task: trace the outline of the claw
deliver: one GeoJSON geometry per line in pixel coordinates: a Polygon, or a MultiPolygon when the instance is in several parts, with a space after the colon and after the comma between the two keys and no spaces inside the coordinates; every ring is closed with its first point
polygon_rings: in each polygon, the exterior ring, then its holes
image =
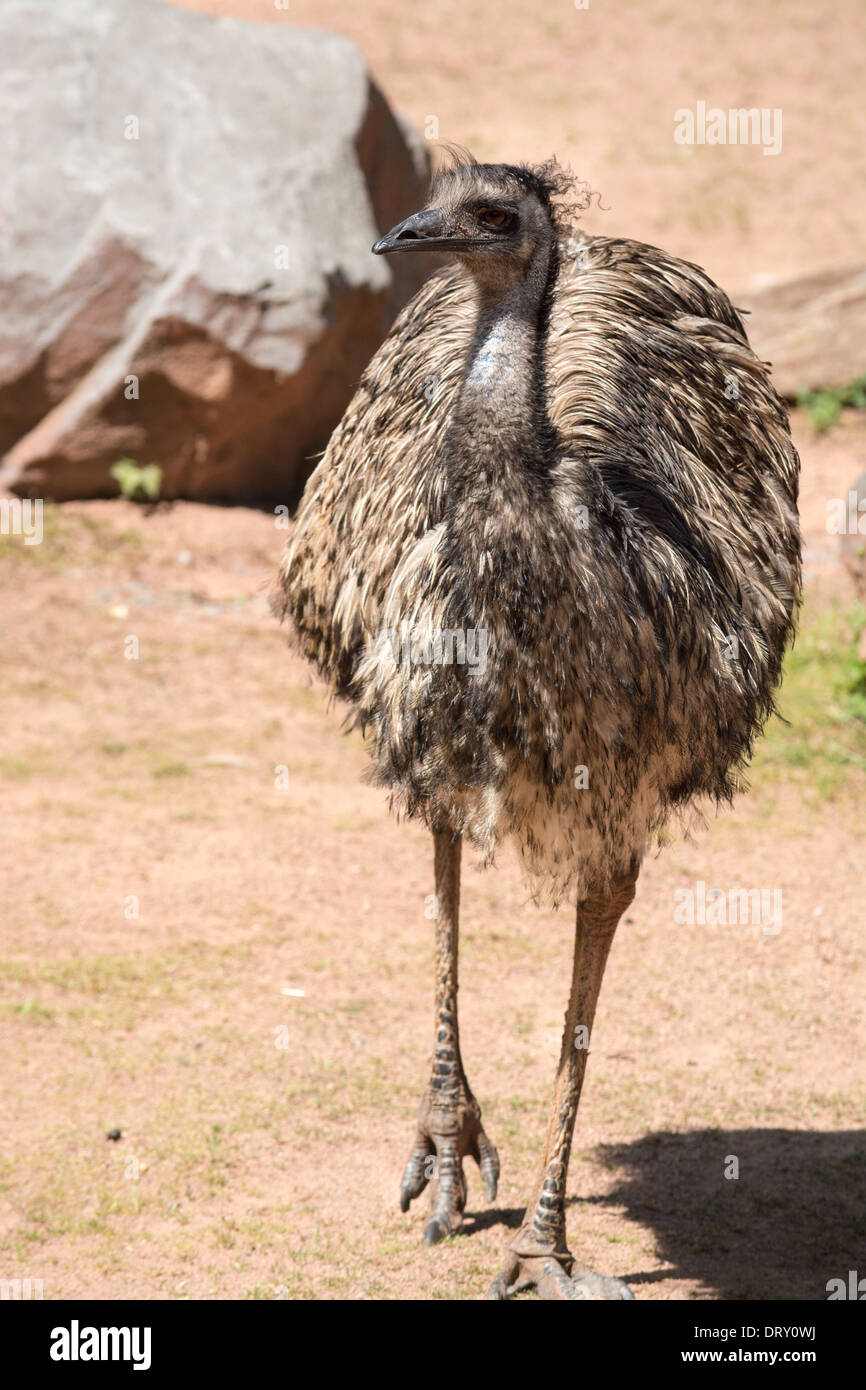
{"type": "Polygon", "coordinates": [[[571,1278],[573,1285],[585,1291],[579,1296],[591,1300],[618,1300],[635,1301],[635,1295],[623,1281],[614,1277],[602,1276],[590,1270],[583,1270],[572,1274],[571,1278]]]}
{"type": "Polygon", "coordinates": [[[428,1182],[431,1174],[428,1165],[429,1156],[435,1151],[428,1141],[417,1142],[407,1163],[401,1183],[400,1206],[402,1212],[408,1212],[411,1201],[422,1193],[428,1182]]]}
{"type": "Polygon", "coordinates": [[[479,1134],[477,1145],[478,1151],[476,1155],[487,1198],[491,1201],[496,1198],[500,1171],[500,1163],[497,1149],[491,1143],[482,1129],[479,1134]]]}
{"type": "Polygon", "coordinates": [[[488,1300],[504,1302],[511,1294],[528,1287],[535,1287],[541,1299],[548,1301],[571,1301],[634,1300],[634,1295],[622,1280],[599,1275],[589,1269],[568,1274],[558,1259],[536,1256],[517,1260],[517,1274],[513,1263],[500,1272],[491,1284],[487,1296],[488,1300]]]}
{"type": "Polygon", "coordinates": [[[494,1301],[505,1301],[514,1290],[514,1286],[520,1270],[520,1260],[509,1250],[508,1255],[508,1262],[495,1278],[488,1291],[487,1298],[494,1301]]]}
{"type": "Polygon", "coordinates": [[[471,1095],[456,1115],[433,1106],[426,1098],[422,1105],[416,1139],[402,1178],[400,1196],[400,1210],[407,1213],[412,1201],[430,1185],[430,1205],[428,1223],[424,1236],[424,1243],[431,1246],[457,1231],[461,1227],[467,1195],[463,1164],[464,1156],[473,1157],[478,1164],[488,1200],[496,1197],[500,1167],[498,1154],[481,1127],[477,1105],[471,1095]]]}
{"type": "Polygon", "coordinates": [[[449,1233],[444,1230],[438,1221],[434,1219],[428,1225],[425,1232],[423,1240],[425,1245],[434,1245],[443,1239],[449,1233]]]}

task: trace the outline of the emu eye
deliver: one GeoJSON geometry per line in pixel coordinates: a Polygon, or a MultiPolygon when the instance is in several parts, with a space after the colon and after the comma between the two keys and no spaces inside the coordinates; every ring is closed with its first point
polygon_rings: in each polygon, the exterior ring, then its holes
{"type": "Polygon", "coordinates": [[[481,224],[487,227],[495,229],[500,229],[506,225],[510,219],[508,214],[504,210],[498,209],[485,208],[479,211],[478,215],[478,219],[481,224]]]}

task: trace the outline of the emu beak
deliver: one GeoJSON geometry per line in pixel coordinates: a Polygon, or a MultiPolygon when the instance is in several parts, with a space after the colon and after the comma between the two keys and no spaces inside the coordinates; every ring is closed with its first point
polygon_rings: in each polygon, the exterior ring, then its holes
{"type": "Polygon", "coordinates": [[[449,237],[445,234],[445,219],[443,213],[437,209],[424,209],[400,222],[386,234],[373,244],[372,253],[378,255],[407,251],[421,251],[455,244],[457,239],[449,237]]]}

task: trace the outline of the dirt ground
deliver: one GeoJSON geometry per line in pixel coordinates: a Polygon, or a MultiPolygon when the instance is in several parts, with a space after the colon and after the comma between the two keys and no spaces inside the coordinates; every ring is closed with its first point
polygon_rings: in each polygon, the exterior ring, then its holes
{"type": "MultiPolygon", "coordinates": [[[[0,543],[3,958],[0,962],[0,1278],[42,1279],[45,1298],[476,1298],[484,1293],[523,1208],[543,1135],[570,970],[571,914],[532,905],[510,854],[491,872],[464,871],[461,1021],[465,1065],[504,1165],[498,1199],[488,1207],[473,1169],[464,1231],[436,1249],[423,1248],[424,1200],[402,1216],[396,1198],[432,1047],[432,854],[423,831],[391,820],[383,794],[363,784],[364,750],[275,628],[264,597],[286,535],[263,513],[180,504],[154,512],[118,500],[47,509],[44,544],[0,543]]],[[[775,721],[754,763],[751,794],[689,841],[678,836],[644,867],[636,900],[615,941],[601,999],[570,1177],[569,1240],[580,1261],[627,1279],[641,1299],[824,1298],[827,1280],[866,1268],[866,950],[863,813],[866,737],[838,705],[823,664],[847,641],[854,601],[825,528],[826,507],[866,465],[866,427],[851,420],[820,438],[798,411],[808,583],[802,640],[781,701],[791,725],[775,721]],[[673,893],[697,884],[782,889],[783,928],[677,925],[673,893]]],[[[864,117],[858,77],[864,13],[856,6],[714,4],[556,5],[293,1],[289,20],[266,2],[221,8],[335,29],[360,41],[388,95],[418,123],[438,112],[442,134],[495,158],[561,153],[605,195],[587,225],[646,238],[700,261],[725,284],[853,260],[862,254],[864,117]],[[733,150],[721,176],[703,149],[683,176],[680,151],[658,133],[693,99],[785,108],[784,155],[733,150]]]]}
{"type": "MultiPolygon", "coordinates": [[[[432,1043],[431,852],[423,831],[391,820],[382,793],[361,783],[366,755],[272,625],[264,595],[285,535],[262,513],[179,504],[152,514],[120,500],[50,509],[41,547],[7,537],[1,550],[3,833],[0,843],[5,946],[0,972],[3,1131],[0,1137],[0,1277],[42,1279],[46,1297],[477,1297],[497,1268],[502,1239],[518,1220],[541,1141],[569,975],[571,914],[532,906],[510,856],[491,872],[465,872],[461,1020],[467,1069],[504,1162],[500,1197],[488,1210],[473,1171],[465,1231],[434,1251],[422,1247],[423,1210],[401,1216],[396,1197],[432,1043]]],[[[866,1265],[866,1088],[863,1071],[866,962],[862,817],[866,740],[828,782],[832,753],[785,760],[803,733],[776,722],[755,764],[752,794],[690,843],[678,838],[644,868],[636,901],[616,940],[603,991],[572,1167],[569,1231],[576,1252],[601,1271],[628,1276],[641,1298],[822,1297],[827,1279],[866,1265]],[[696,884],[782,887],[783,927],[676,925],[673,891],[696,884]],[[739,1158],[739,1179],[723,1177],[729,1155],[739,1158]]],[[[824,495],[846,485],[864,427],[819,441],[798,421],[812,577],[804,624],[849,598],[823,533],[824,495]]]]}

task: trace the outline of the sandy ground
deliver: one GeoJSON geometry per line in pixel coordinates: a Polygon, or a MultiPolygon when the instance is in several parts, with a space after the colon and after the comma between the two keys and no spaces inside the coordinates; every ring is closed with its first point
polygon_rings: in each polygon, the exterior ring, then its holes
{"type": "MultiPolygon", "coordinates": [[[[382,794],[360,782],[366,756],[273,627],[263,595],[285,535],[262,513],[179,504],[148,516],[133,504],[106,501],[51,510],[42,547],[7,539],[1,550],[4,817],[0,853],[6,948],[0,971],[3,1130],[0,1139],[0,1277],[42,1279],[45,1297],[477,1297],[497,1268],[502,1240],[518,1220],[541,1141],[568,981],[571,914],[532,907],[510,856],[493,871],[464,874],[462,1021],[466,1066],[504,1163],[499,1199],[488,1209],[473,1171],[465,1231],[434,1251],[422,1247],[423,1209],[401,1216],[396,1197],[432,1043],[432,939],[424,899],[432,891],[430,846],[420,829],[391,821],[382,794]]],[[[863,765],[822,789],[820,765],[791,766],[765,753],[756,762],[753,794],[691,843],[678,839],[644,867],[636,901],[614,944],[597,1022],[571,1177],[570,1239],[581,1260],[630,1278],[640,1298],[821,1297],[828,1279],[866,1265],[864,1086],[863,765]],[[697,884],[783,889],[783,929],[676,925],[673,892],[697,884]],[[738,1180],[723,1177],[730,1155],[739,1160],[738,1180]]],[[[863,428],[818,441],[801,425],[813,608],[849,599],[823,533],[824,497],[846,485],[863,428]]]]}
{"type": "MultiPolygon", "coordinates": [[[[259,512],[180,505],[154,512],[116,501],[52,509],[43,546],[0,545],[2,826],[0,864],[5,950],[0,967],[0,1277],[42,1279],[45,1298],[475,1298],[485,1290],[525,1200],[543,1134],[569,974],[571,915],[532,907],[510,856],[491,873],[465,869],[461,1009],[465,1064],[504,1164],[499,1198],[488,1208],[472,1172],[465,1231],[434,1251],[421,1247],[424,1208],[401,1216],[396,1199],[432,1045],[431,851],[423,832],[391,821],[382,794],[361,783],[365,754],[272,625],[263,595],[286,536],[259,512]]],[[[629,1279],[640,1299],[823,1297],[827,1279],[866,1269],[864,756],[841,756],[842,727],[792,757],[830,699],[821,688],[790,730],[775,724],[755,764],[752,794],[690,843],[678,838],[644,868],[635,903],[616,940],[603,991],[572,1163],[568,1233],[578,1259],[629,1279]],[[673,892],[696,884],[782,888],[783,930],[676,925],[673,892]]],[[[442,135],[495,159],[561,154],[604,195],[586,220],[591,229],[643,237],[703,263],[727,287],[859,259],[864,198],[863,7],[722,3],[558,4],[294,0],[290,7],[209,0],[208,8],[333,29],[359,40],[388,96],[418,124],[436,114],[442,135]],[[699,101],[784,108],[784,150],[679,148],[672,142],[673,110],[699,101]]],[[[866,464],[866,431],[850,422],[822,440],[799,418],[811,619],[852,603],[824,525],[825,507],[866,464]]]]}

